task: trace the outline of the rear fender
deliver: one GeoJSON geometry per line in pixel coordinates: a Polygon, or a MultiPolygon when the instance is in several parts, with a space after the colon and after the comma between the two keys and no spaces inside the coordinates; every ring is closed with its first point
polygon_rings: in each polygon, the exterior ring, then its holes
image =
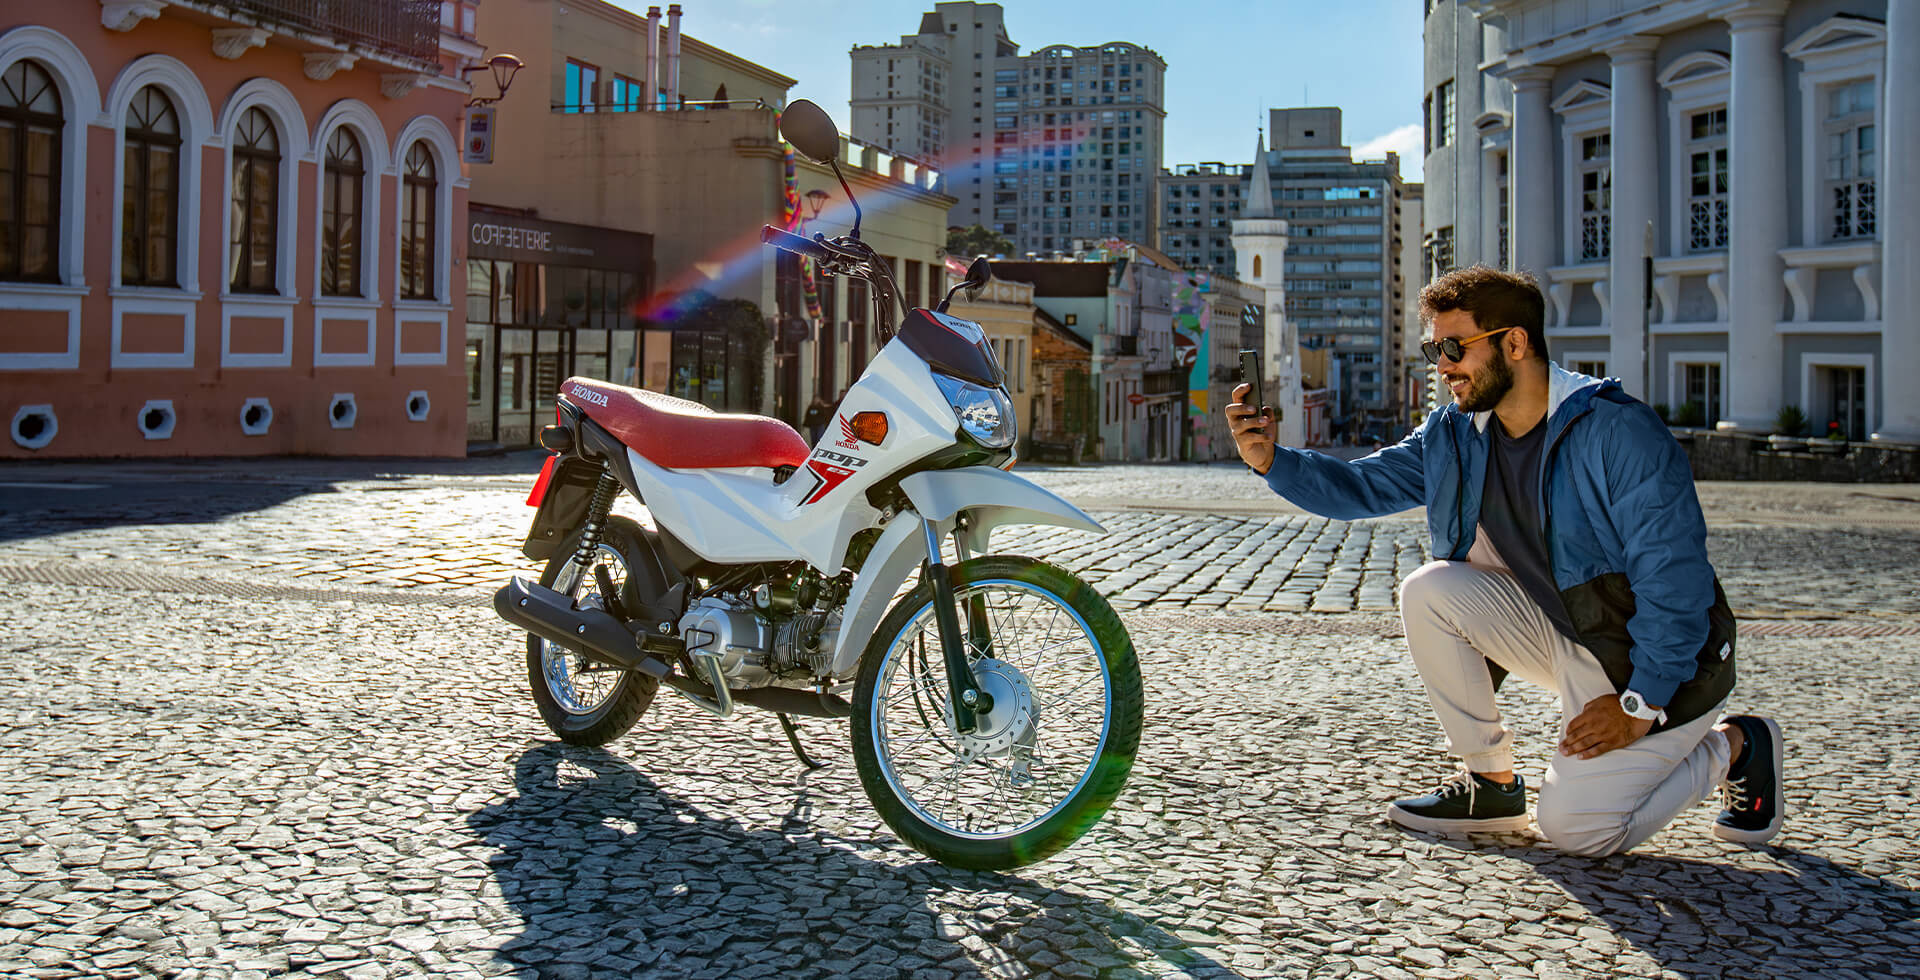
{"type": "Polygon", "coordinates": [[[964,515],[967,527],[961,536],[971,554],[985,554],[992,528],[1010,524],[1046,524],[1104,533],[1104,528],[1067,501],[1029,481],[993,467],[977,466],[950,470],[927,471],[904,478],[900,485],[915,509],[901,513],[887,525],[858,572],[846,604],[829,673],[836,678],[850,676],[887,607],[914,568],[928,557],[922,525],[927,518],[936,521],[943,540],[964,515]]]}

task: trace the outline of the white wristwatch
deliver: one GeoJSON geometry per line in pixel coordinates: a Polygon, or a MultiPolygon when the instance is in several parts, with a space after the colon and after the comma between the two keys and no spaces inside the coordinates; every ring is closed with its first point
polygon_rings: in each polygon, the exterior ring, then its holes
{"type": "Polygon", "coordinates": [[[1647,705],[1644,697],[1635,691],[1629,690],[1619,696],[1619,702],[1622,709],[1629,717],[1663,723],[1666,719],[1665,710],[1647,705]]]}

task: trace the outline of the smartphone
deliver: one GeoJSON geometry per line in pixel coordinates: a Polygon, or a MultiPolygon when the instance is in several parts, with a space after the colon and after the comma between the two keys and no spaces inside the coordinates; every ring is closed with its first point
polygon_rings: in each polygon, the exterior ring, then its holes
{"type": "Polygon", "coordinates": [[[1259,352],[1255,350],[1240,350],[1240,362],[1241,380],[1251,386],[1242,403],[1264,412],[1265,406],[1262,385],[1262,375],[1259,352]]]}

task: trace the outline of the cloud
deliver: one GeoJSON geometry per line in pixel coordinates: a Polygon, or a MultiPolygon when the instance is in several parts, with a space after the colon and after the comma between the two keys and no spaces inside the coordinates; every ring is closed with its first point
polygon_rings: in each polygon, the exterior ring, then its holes
{"type": "Polygon", "coordinates": [[[1404,180],[1417,181],[1421,179],[1423,159],[1422,146],[1424,132],[1421,124],[1408,124],[1394,129],[1385,134],[1366,141],[1356,146],[1353,153],[1355,159],[1383,159],[1387,152],[1396,152],[1400,155],[1401,172],[1404,180]]]}

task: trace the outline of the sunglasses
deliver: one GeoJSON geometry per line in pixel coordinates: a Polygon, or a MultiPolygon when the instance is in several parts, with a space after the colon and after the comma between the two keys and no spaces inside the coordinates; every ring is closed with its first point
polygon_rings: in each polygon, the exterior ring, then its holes
{"type": "Polygon", "coordinates": [[[1421,351],[1430,364],[1438,364],[1443,356],[1448,360],[1458,362],[1463,358],[1466,347],[1485,338],[1517,328],[1510,326],[1493,329],[1465,339],[1448,338],[1438,341],[1426,341],[1421,344],[1421,351]]]}

